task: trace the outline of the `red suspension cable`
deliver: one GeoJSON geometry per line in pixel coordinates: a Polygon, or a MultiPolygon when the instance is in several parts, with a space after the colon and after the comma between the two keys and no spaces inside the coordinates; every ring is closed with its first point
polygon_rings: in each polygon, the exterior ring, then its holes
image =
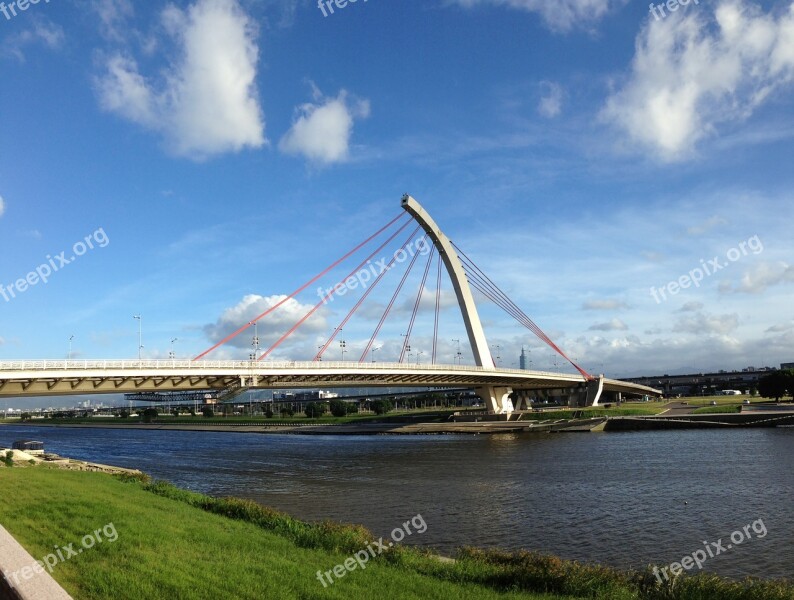
{"type": "MultiPolygon", "coordinates": [[[[355,305],[348,313],[336,329],[328,340],[322,347],[313,360],[318,361],[322,359],[322,356],[353,315],[363,303],[369,295],[383,278],[386,273],[391,269],[396,259],[396,252],[395,255],[376,278],[371,285],[365,292],[355,305]]],[[[401,248],[404,249],[410,241],[410,237],[401,248]]],[[[415,234],[417,230],[411,233],[411,237],[415,234]]]]}
{"type": "MultiPolygon", "coordinates": [[[[391,299],[384,312],[374,332],[362,354],[358,362],[362,362],[366,359],[366,355],[369,351],[394,304],[394,303],[414,265],[419,255],[419,252],[415,252],[413,257],[410,262],[391,299]]],[[[418,232],[420,227],[416,227],[418,232]]]]}
{"type": "Polygon", "coordinates": [[[403,362],[405,354],[409,345],[410,338],[419,307],[431,264],[434,257],[436,249],[434,244],[429,253],[423,276],[416,299],[407,331],[399,359],[399,363],[403,362]]]}
{"type": "Polygon", "coordinates": [[[431,365],[436,363],[438,333],[440,306],[440,296],[442,276],[442,260],[439,254],[438,261],[438,269],[436,287],[435,309],[434,328],[432,350],[431,365]]]}
{"type": "MultiPolygon", "coordinates": [[[[282,343],[323,305],[337,290],[346,281],[361,270],[364,266],[402,231],[413,221],[409,220],[395,232],[345,277],[338,283],[332,287],[330,291],[288,331],[284,334],[266,351],[257,360],[261,360],[265,358],[282,343]]],[[[412,238],[418,230],[418,226],[411,235],[412,238]]]]}
{"type": "Polygon", "coordinates": [[[593,379],[592,375],[580,367],[561,350],[540,328],[459,248],[454,246],[465,260],[464,267],[468,267],[467,273],[477,288],[520,323],[527,327],[575,368],[587,379],[593,379]],[[483,288],[488,289],[491,293],[486,292],[483,288]]]}
{"type": "Polygon", "coordinates": [[[272,307],[262,313],[224,338],[220,341],[194,358],[193,360],[197,361],[246,330],[253,323],[268,315],[311,285],[338,265],[405,216],[407,214],[403,212],[388,223],[317,275],[272,307]]]}

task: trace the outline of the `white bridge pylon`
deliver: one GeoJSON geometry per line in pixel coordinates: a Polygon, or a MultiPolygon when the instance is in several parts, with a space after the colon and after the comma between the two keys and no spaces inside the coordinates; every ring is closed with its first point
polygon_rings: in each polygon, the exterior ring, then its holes
{"type": "MultiPolygon", "coordinates": [[[[402,206],[422,227],[432,241],[445,265],[456,295],[474,357],[475,364],[485,369],[496,369],[494,364],[465,271],[458,255],[449,239],[440,229],[436,223],[418,201],[406,193],[402,199],[402,206]]],[[[489,412],[498,414],[511,413],[515,409],[509,397],[513,388],[488,386],[475,389],[476,393],[486,402],[489,412]]]]}

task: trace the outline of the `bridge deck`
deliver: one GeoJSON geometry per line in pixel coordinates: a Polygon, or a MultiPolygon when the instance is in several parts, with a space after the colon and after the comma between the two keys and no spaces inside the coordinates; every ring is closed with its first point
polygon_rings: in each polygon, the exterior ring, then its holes
{"type": "MultiPolygon", "coordinates": [[[[458,387],[503,386],[514,390],[564,388],[585,384],[583,375],[457,365],[425,365],[390,363],[314,362],[143,360],[18,360],[0,362],[0,397],[96,394],[209,389],[224,389],[239,386],[266,389],[325,387],[415,387],[419,386],[458,387]]],[[[614,380],[605,380],[604,390],[629,393],[659,395],[659,391],[648,387],[614,380]]]]}

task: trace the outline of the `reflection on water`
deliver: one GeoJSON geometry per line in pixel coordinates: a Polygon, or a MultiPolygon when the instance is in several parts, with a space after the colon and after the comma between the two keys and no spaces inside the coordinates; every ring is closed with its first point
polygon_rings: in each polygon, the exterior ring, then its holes
{"type": "Polygon", "coordinates": [[[382,536],[418,512],[427,520],[427,532],[405,540],[449,552],[462,545],[533,549],[583,561],[599,561],[622,567],[672,563],[704,546],[702,542],[728,538],[733,531],[762,518],[769,535],[747,542],[707,562],[704,569],[731,576],[791,577],[794,481],[794,429],[755,429],[726,432],[713,430],[599,434],[467,436],[392,436],[316,437],[223,433],[13,427],[0,427],[0,447],[24,436],[44,440],[49,450],[66,456],[139,469],[184,487],[214,495],[232,495],[250,498],[305,519],[331,519],[362,524],[382,536]]]}

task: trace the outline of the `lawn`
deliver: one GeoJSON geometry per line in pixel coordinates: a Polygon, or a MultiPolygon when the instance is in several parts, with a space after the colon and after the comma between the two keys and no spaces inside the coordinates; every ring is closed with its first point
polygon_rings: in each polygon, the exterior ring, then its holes
{"type": "Polygon", "coordinates": [[[330,551],[325,549],[300,547],[291,540],[250,523],[210,513],[180,501],[154,494],[135,483],[126,483],[105,474],[63,471],[43,467],[5,468],[0,468],[0,488],[4,501],[0,506],[0,522],[37,560],[55,549],[73,543],[77,549],[83,536],[111,524],[117,533],[116,542],[105,541],[56,566],[52,576],[76,599],[134,598],[138,600],[170,598],[193,599],[238,598],[242,599],[283,598],[472,598],[481,599],[510,598],[540,599],[558,597],[528,593],[503,593],[470,583],[454,583],[380,561],[372,561],[364,571],[353,571],[325,589],[315,576],[318,570],[326,571],[345,561],[353,552],[330,551]]]}

